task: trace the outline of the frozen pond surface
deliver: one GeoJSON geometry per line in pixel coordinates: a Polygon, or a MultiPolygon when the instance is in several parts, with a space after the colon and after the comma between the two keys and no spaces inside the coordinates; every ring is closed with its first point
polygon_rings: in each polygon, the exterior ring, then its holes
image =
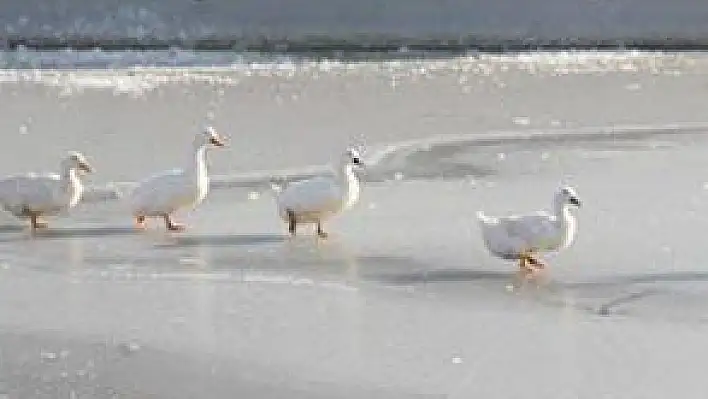
{"type": "Polygon", "coordinates": [[[705,60],[636,55],[633,59],[579,62],[607,67],[587,73],[570,68],[566,74],[546,74],[559,59],[476,61],[441,64],[423,77],[420,65],[364,66],[353,72],[266,72],[249,75],[235,70],[202,72],[200,81],[162,69],[141,73],[87,71],[7,79],[0,87],[3,106],[0,126],[6,133],[0,167],[5,173],[54,168],[63,150],[82,149],[98,168],[89,183],[96,193],[119,182],[125,186],[149,173],[177,165],[186,158],[191,134],[206,118],[230,136],[230,148],[210,154],[211,170],[217,177],[209,199],[197,210],[180,216],[192,229],[169,236],[156,224],[146,233],[135,233],[120,200],[91,200],[34,238],[8,217],[0,238],[0,391],[11,397],[110,397],[468,398],[630,398],[701,397],[708,344],[705,339],[708,270],[703,251],[708,212],[705,105],[705,60]],[[575,185],[582,200],[578,241],[570,250],[548,259],[551,267],[538,283],[515,288],[515,266],[487,256],[473,218],[478,208],[494,213],[529,211],[549,206],[552,193],[562,181],[575,185]],[[351,143],[366,144],[369,162],[361,203],[329,224],[331,239],[320,243],[308,234],[288,241],[267,186],[271,177],[303,177],[351,143]],[[155,84],[150,90],[115,94],[115,86],[155,84]],[[612,136],[592,127],[631,125],[612,136]]]}

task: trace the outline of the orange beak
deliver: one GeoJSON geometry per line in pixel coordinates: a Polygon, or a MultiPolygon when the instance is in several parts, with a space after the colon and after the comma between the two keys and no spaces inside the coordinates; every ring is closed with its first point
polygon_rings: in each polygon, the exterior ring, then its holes
{"type": "Polygon", "coordinates": [[[224,147],[225,145],[225,144],[222,139],[216,137],[212,137],[210,140],[210,143],[215,146],[220,147],[224,147]]]}
{"type": "Polygon", "coordinates": [[[79,169],[87,173],[91,173],[93,172],[93,168],[88,163],[84,162],[80,162],[79,165],[79,169]]]}

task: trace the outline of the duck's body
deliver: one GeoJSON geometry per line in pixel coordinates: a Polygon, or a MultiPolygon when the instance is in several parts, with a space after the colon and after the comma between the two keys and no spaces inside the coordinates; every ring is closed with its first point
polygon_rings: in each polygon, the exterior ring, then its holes
{"type": "Polygon", "coordinates": [[[327,234],[322,230],[322,223],[326,220],[357,203],[359,198],[360,186],[359,180],[353,170],[355,166],[361,165],[359,154],[353,150],[348,150],[339,169],[335,171],[334,176],[324,176],[298,182],[288,185],[285,189],[277,198],[277,203],[279,215],[283,220],[289,223],[289,233],[295,235],[297,224],[316,224],[318,235],[325,238],[327,234]]]}
{"type": "Polygon", "coordinates": [[[481,211],[476,213],[485,245],[492,255],[507,260],[518,260],[521,269],[529,270],[528,264],[543,268],[543,264],[536,256],[537,254],[560,251],[570,246],[574,241],[577,230],[577,224],[575,216],[570,212],[569,206],[581,206],[573,188],[564,187],[556,195],[554,199],[553,212],[542,211],[531,214],[500,217],[487,216],[481,211]]]}
{"type": "Polygon", "coordinates": [[[193,159],[190,166],[182,169],[175,169],[156,174],[144,180],[131,192],[129,197],[131,209],[139,227],[144,228],[146,217],[163,217],[169,230],[180,230],[184,227],[172,222],[172,214],[179,210],[198,206],[207,196],[209,188],[209,180],[206,163],[206,152],[208,145],[223,146],[221,138],[210,128],[204,133],[195,137],[193,159]]]}
{"type": "Polygon", "coordinates": [[[80,201],[84,192],[84,188],[79,176],[79,171],[89,172],[93,170],[82,154],[74,152],[61,162],[61,174],[48,173],[44,174],[30,173],[22,175],[10,176],[0,181],[0,207],[19,219],[30,219],[32,230],[47,226],[46,222],[39,221],[44,217],[51,216],[56,216],[76,206],[80,201]]]}
{"type": "Polygon", "coordinates": [[[344,184],[333,177],[318,177],[310,180],[294,183],[287,188],[278,198],[279,212],[282,219],[289,221],[288,209],[295,212],[298,223],[316,223],[327,219],[345,209],[349,208],[358,201],[360,187],[358,180],[354,178],[344,184]]]}
{"type": "Polygon", "coordinates": [[[208,176],[200,174],[195,175],[182,169],[173,170],[154,175],[144,180],[140,184],[133,192],[131,197],[134,214],[149,217],[160,217],[183,208],[193,208],[200,204],[207,196],[209,183],[208,176]]]}
{"type": "Polygon", "coordinates": [[[522,254],[530,251],[539,252],[554,252],[565,248],[571,244],[576,232],[575,219],[571,214],[567,220],[560,219],[551,213],[541,212],[534,214],[504,217],[489,217],[480,212],[476,215],[480,221],[486,246],[492,254],[501,258],[511,260],[517,260],[522,254]]]}
{"type": "Polygon", "coordinates": [[[4,210],[21,219],[29,219],[32,213],[44,216],[54,216],[67,209],[74,207],[79,201],[83,192],[83,187],[78,178],[73,176],[68,179],[63,179],[59,174],[49,174],[35,175],[29,174],[25,175],[11,176],[6,179],[0,180],[0,201],[4,210]]]}

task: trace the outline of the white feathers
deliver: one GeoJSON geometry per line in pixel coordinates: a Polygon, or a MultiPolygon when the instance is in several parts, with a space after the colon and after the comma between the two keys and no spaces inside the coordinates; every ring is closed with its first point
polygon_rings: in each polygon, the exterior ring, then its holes
{"type": "Polygon", "coordinates": [[[333,176],[322,176],[290,184],[281,190],[277,197],[278,213],[284,220],[288,220],[288,210],[294,213],[298,223],[318,223],[337,213],[354,205],[359,200],[360,185],[359,180],[354,172],[354,168],[363,165],[359,152],[353,149],[349,149],[344,154],[336,171],[333,176]]]}
{"type": "Polygon", "coordinates": [[[152,176],[144,180],[133,189],[128,198],[133,215],[140,217],[167,217],[181,208],[194,207],[203,201],[208,193],[209,181],[205,157],[207,148],[213,146],[220,147],[224,146],[222,138],[210,127],[203,132],[196,135],[193,145],[193,160],[183,169],[176,169],[163,172],[152,176]]]}
{"type": "Polygon", "coordinates": [[[533,214],[498,217],[488,216],[480,211],[477,215],[482,235],[486,248],[495,256],[508,260],[517,259],[523,254],[561,251],[573,243],[577,228],[576,219],[569,209],[570,206],[581,206],[573,187],[562,187],[554,196],[552,212],[540,211],[533,214]]]}
{"type": "Polygon", "coordinates": [[[91,173],[93,170],[83,154],[76,152],[70,152],[60,164],[60,174],[39,174],[33,173],[11,176],[0,180],[0,204],[4,210],[21,219],[31,219],[33,228],[38,227],[37,219],[46,216],[55,216],[72,208],[78,204],[81,199],[84,189],[80,179],[81,172],[91,173]]]}

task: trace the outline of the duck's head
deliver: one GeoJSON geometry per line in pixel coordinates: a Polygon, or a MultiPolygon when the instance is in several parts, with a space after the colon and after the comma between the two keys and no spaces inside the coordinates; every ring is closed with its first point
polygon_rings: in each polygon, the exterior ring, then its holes
{"type": "Polygon", "coordinates": [[[63,163],[66,168],[71,169],[78,171],[82,173],[93,173],[94,169],[83,154],[77,151],[73,151],[68,154],[63,163]]]}
{"type": "Polygon", "coordinates": [[[557,198],[561,203],[576,207],[581,207],[581,202],[574,188],[570,186],[562,186],[559,190],[557,194],[557,198]]]}
{"type": "Polygon", "coordinates": [[[200,135],[199,134],[197,139],[199,146],[218,147],[225,147],[225,141],[223,137],[217,133],[217,131],[211,126],[207,126],[200,135]]]}
{"type": "Polygon", "coordinates": [[[352,165],[355,167],[363,167],[365,166],[361,156],[361,152],[355,148],[348,148],[344,154],[344,160],[346,164],[352,165]]]}

